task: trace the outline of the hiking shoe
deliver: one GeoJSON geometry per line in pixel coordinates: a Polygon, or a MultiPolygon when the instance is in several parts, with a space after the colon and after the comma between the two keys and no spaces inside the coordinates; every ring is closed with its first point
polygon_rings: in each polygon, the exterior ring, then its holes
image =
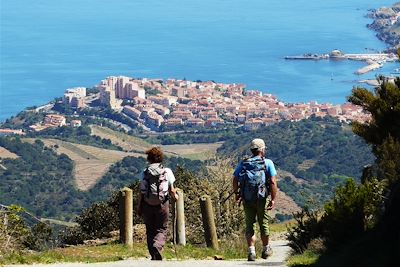
{"type": "Polygon", "coordinates": [[[255,261],[256,260],[256,256],[255,253],[249,253],[248,256],[248,261],[255,261]]]}
{"type": "Polygon", "coordinates": [[[273,251],[270,245],[268,245],[267,248],[262,251],[262,257],[263,259],[267,259],[269,257],[273,254],[273,251]]]}
{"type": "Polygon", "coordinates": [[[157,260],[162,261],[162,257],[159,251],[157,250],[159,249],[154,248],[152,252],[153,252],[151,256],[152,256],[151,259],[152,260],[157,260]]]}

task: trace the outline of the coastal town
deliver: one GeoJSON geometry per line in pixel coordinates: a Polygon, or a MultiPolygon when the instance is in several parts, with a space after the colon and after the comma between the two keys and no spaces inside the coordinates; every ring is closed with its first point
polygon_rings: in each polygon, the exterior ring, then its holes
{"type": "MultiPolygon", "coordinates": [[[[139,79],[123,76],[110,76],[100,82],[95,88],[97,93],[88,95],[85,87],[70,88],[66,90],[61,100],[63,104],[75,110],[98,108],[107,108],[122,114],[145,129],[153,131],[177,130],[185,128],[206,127],[243,126],[245,130],[253,130],[276,123],[283,120],[298,121],[313,116],[321,117],[332,116],[344,122],[359,121],[366,121],[370,117],[359,107],[348,103],[337,105],[326,103],[321,104],[314,101],[306,103],[285,103],[279,100],[275,96],[256,90],[247,90],[245,84],[228,84],[211,81],[193,81],[174,79],[139,79]]],[[[81,126],[78,114],[69,122],[63,114],[57,114],[46,105],[48,112],[43,121],[30,126],[30,130],[39,131],[49,128],[63,126],[68,124],[74,127],[81,126]]],[[[1,129],[5,134],[9,129],[1,129]]],[[[22,134],[19,130],[17,134],[22,134]]]]}
{"type": "Polygon", "coordinates": [[[108,77],[97,86],[100,91],[100,100],[102,104],[121,111],[133,119],[153,129],[163,126],[169,129],[177,128],[182,125],[191,126],[202,126],[211,127],[226,124],[233,124],[242,125],[248,130],[256,129],[263,125],[268,125],[283,120],[296,121],[307,118],[312,115],[323,117],[329,115],[344,121],[358,120],[363,121],[368,120],[368,115],[362,112],[361,108],[348,104],[339,105],[325,104],[319,104],[315,102],[306,103],[286,104],[280,101],[274,96],[270,94],[265,94],[257,90],[246,90],[245,84],[232,84],[216,83],[212,81],[193,81],[169,79],[165,81],[158,79],[136,79],[123,76],[119,77],[108,77]],[[155,95],[146,95],[146,89],[156,91],[155,95]],[[128,100],[126,105],[122,105],[123,100],[128,100]]]}

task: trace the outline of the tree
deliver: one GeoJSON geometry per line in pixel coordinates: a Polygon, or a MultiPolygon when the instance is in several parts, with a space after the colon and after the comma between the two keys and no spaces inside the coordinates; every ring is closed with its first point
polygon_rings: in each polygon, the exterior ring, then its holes
{"type": "Polygon", "coordinates": [[[375,88],[375,92],[372,92],[364,88],[356,88],[352,90],[352,95],[348,97],[349,102],[362,107],[363,109],[371,114],[371,120],[365,123],[353,122],[353,131],[358,135],[365,139],[365,141],[373,145],[374,151],[376,152],[377,147],[383,143],[390,136],[399,142],[400,138],[400,77],[397,77],[393,83],[383,76],[379,76],[377,79],[380,85],[375,88]]]}
{"type": "MultiPolygon", "coordinates": [[[[348,99],[351,103],[362,107],[371,114],[371,120],[365,123],[353,122],[353,131],[364,139],[373,146],[373,151],[377,158],[376,164],[377,168],[375,174],[385,187],[385,199],[384,203],[385,209],[381,222],[382,228],[389,232],[391,237],[400,238],[400,233],[399,229],[396,225],[400,218],[400,77],[396,77],[393,83],[387,78],[380,76],[377,79],[379,83],[374,92],[361,88],[353,89],[352,94],[348,99]]],[[[363,177],[363,181],[368,181],[367,177],[363,177]]],[[[370,171],[365,173],[371,176],[370,171]]]]}

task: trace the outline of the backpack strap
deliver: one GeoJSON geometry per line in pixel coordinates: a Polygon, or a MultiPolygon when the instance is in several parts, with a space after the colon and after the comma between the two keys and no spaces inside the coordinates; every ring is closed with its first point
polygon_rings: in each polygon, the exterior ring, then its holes
{"type": "MultiPolygon", "coordinates": [[[[147,175],[146,175],[148,172],[148,166],[144,171],[144,179],[148,181],[146,182],[149,183],[149,179],[147,179],[147,175]]],[[[150,194],[150,186],[148,183],[147,190],[147,198],[149,198],[150,194]]]]}
{"type": "Polygon", "coordinates": [[[271,176],[269,175],[267,175],[267,167],[265,163],[266,158],[262,157],[265,170],[264,173],[265,171],[265,184],[267,191],[268,194],[270,194],[270,190],[271,190],[270,186],[271,176]]]}

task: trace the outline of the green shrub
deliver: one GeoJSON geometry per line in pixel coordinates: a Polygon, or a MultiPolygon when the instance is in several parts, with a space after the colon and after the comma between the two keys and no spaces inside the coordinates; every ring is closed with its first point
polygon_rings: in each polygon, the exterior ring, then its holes
{"type": "Polygon", "coordinates": [[[214,212],[218,238],[221,239],[228,239],[232,237],[236,237],[242,228],[244,221],[244,214],[242,208],[238,206],[234,198],[231,193],[232,189],[232,174],[233,172],[230,160],[219,159],[215,159],[210,165],[206,173],[202,172],[194,174],[179,167],[175,173],[177,179],[176,186],[182,189],[185,195],[185,207],[186,229],[187,240],[192,243],[204,243],[204,233],[199,200],[202,195],[206,194],[211,197],[214,212]]]}
{"type": "Polygon", "coordinates": [[[382,200],[383,186],[375,179],[371,179],[371,181],[366,181],[364,184],[358,185],[352,180],[348,180],[345,185],[337,189],[334,199],[325,205],[325,213],[322,219],[324,224],[326,238],[329,245],[336,245],[341,243],[350,238],[359,236],[369,229],[371,229],[376,223],[379,210],[379,204],[382,200]]]}
{"type": "Polygon", "coordinates": [[[66,229],[59,235],[59,238],[62,246],[66,244],[69,245],[74,245],[83,244],[84,240],[86,240],[90,239],[88,234],[84,233],[81,227],[79,226],[75,226],[77,227],[70,227],[66,229]]]}
{"type": "Polygon", "coordinates": [[[25,247],[37,251],[41,251],[50,248],[53,243],[52,238],[53,229],[47,224],[42,222],[40,222],[36,224],[30,229],[30,232],[26,237],[23,243],[25,247]]]}
{"type": "Polygon", "coordinates": [[[29,230],[20,214],[24,212],[24,208],[14,205],[8,207],[4,206],[0,206],[0,255],[4,255],[10,253],[23,247],[23,239],[29,232],[29,230]]]}
{"type": "Polygon", "coordinates": [[[310,242],[314,239],[321,237],[323,231],[321,222],[319,218],[318,211],[310,210],[306,207],[299,212],[293,215],[296,222],[295,226],[288,229],[288,234],[287,238],[289,242],[289,246],[297,253],[303,253],[307,249],[310,242]]]}

